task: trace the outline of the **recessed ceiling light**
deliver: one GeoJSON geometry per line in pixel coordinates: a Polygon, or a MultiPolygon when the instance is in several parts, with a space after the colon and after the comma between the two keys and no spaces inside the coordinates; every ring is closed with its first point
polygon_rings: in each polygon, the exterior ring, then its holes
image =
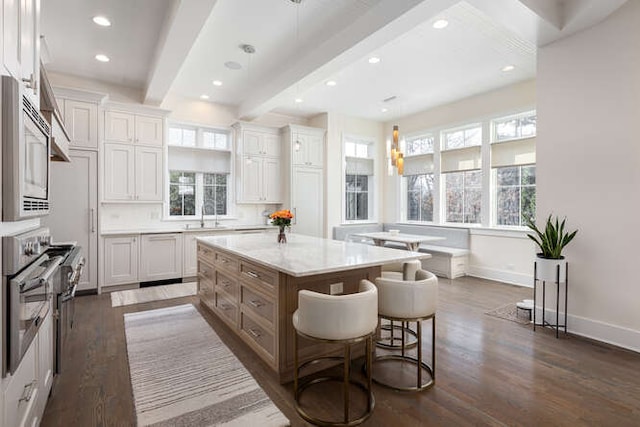
{"type": "Polygon", "coordinates": [[[336,81],[332,80],[330,80],[326,82],[326,86],[336,86],[336,81]]]}
{"type": "Polygon", "coordinates": [[[209,96],[205,94],[201,95],[200,98],[204,100],[208,100],[209,98],[209,96]]]}
{"type": "Polygon", "coordinates": [[[380,62],[380,58],[378,57],[372,56],[374,57],[370,57],[368,61],[371,64],[375,64],[380,62]]]}
{"type": "Polygon", "coordinates": [[[109,62],[110,60],[111,59],[107,56],[103,54],[97,54],[95,57],[95,59],[101,62],[109,62]]]}
{"type": "Polygon", "coordinates": [[[383,113],[388,111],[388,109],[387,108],[383,108],[382,107],[381,112],[383,112],[383,113]]]}
{"type": "Polygon", "coordinates": [[[110,21],[107,17],[101,16],[94,16],[92,20],[93,20],[94,23],[100,26],[107,27],[111,26],[111,22],[110,21]]]}
{"type": "Polygon", "coordinates": [[[213,83],[214,86],[222,86],[223,83],[222,82],[218,80],[214,80],[213,83]]]}
{"type": "Polygon", "coordinates": [[[439,19],[433,23],[433,28],[438,29],[442,29],[448,26],[449,22],[447,20],[443,19],[439,19]]]}
{"type": "Polygon", "coordinates": [[[515,69],[515,66],[513,65],[507,65],[502,68],[503,73],[504,72],[509,72],[515,69]]]}
{"type": "Polygon", "coordinates": [[[229,61],[224,64],[228,69],[236,70],[240,70],[242,67],[243,66],[239,63],[234,61],[229,61]]]}
{"type": "Polygon", "coordinates": [[[295,101],[295,103],[302,103],[303,101],[304,100],[300,98],[296,98],[295,101]]]}

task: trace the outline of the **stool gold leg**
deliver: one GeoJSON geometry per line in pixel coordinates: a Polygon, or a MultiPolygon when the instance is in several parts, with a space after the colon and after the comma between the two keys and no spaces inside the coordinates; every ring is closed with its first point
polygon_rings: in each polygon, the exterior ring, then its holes
{"type": "Polygon", "coordinates": [[[350,367],[350,344],[345,344],[344,353],[344,381],[343,386],[344,408],[344,422],[348,424],[349,418],[349,389],[350,367]]]}
{"type": "Polygon", "coordinates": [[[432,371],[432,379],[435,384],[436,368],[436,316],[434,315],[432,319],[432,365],[431,363],[432,371]]]}
{"type": "Polygon", "coordinates": [[[417,355],[418,363],[416,364],[417,368],[417,388],[420,388],[422,381],[422,370],[421,366],[422,358],[422,321],[418,320],[417,323],[417,330],[418,338],[417,355]]]}
{"type": "Polygon", "coordinates": [[[296,401],[297,401],[298,395],[298,365],[299,367],[298,360],[298,345],[297,332],[294,332],[293,336],[294,346],[294,396],[296,401]]]}
{"type": "Polygon", "coordinates": [[[372,350],[373,340],[371,336],[366,340],[366,360],[367,382],[368,394],[367,398],[368,406],[368,410],[371,411],[372,409],[372,350]]]}

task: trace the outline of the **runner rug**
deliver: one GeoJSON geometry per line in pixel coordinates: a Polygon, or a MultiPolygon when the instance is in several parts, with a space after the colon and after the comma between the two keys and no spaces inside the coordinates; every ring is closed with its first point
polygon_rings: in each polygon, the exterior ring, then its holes
{"type": "Polygon", "coordinates": [[[155,286],[144,288],[120,291],[115,291],[110,294],[112,307],[128,305],[183,297],[197,294],[197,282],[190,282],[188,283],[180,283],[165,285],[155,286]]]}
{"type": "Polygon", "coordinates": [[[283,415],[244,367],[201,316],[193,305],[188,304],[168,308],[125,314],[125,330],[132,386],[138,426],[289,426],[289,420],[283,415]]]}

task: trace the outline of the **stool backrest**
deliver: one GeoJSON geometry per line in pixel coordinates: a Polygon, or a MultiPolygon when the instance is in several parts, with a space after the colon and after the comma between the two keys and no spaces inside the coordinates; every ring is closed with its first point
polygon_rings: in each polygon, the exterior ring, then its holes
{"type": "Polygon", "coordinates": [[[388,316],[398,318],[420,318],[429,316],[436,313],[437,299],[437,277],[432,273],[425,270],[418,270],[415,275],[415,280],[399,280],[381,277],[376,279],[376,286],[378,287],[379,307],[379,313],[383,316],[388,316]]]}

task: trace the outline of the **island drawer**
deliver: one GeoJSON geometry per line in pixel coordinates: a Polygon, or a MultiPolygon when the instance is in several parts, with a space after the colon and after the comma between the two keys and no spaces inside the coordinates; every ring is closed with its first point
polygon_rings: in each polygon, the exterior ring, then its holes
{"type": "Polygon", "coordinates": [[[202,301],[203,301],[209,306],[213,306],[214,296],[214,287],[213,282],[206,279],[200,278],[198,282],[198,293],[202,301]]]}
{"type": "Polygon", "coordinates": [[[242,286],[241,291],[241,304],[248,310],[265,320],[271,325],[273,326],[275,317],[275,305],[272,300],[255,292],[246,286],[242,286]]]}
{"type": "Polygon", "coordinates": [[[241,323],[240,327],[244,335],[249,338],[250,344],[254,343],[269,355],[271,359],[275,359],[275,339],[273,333],[260,325],[244,313],[241,312],[241,323]]]}
{"type": "Polygon", "coordinates": [[[198,245],[197,254],[199,259],[203,259],[212,264],[214,264],[214,250],[206,246],[201,243],[198,243],[198,245]]]}
{"type": "Polygon", "coordinates": [[[216,278],[215,285],[217,290],[223,291],[233,298],[234,302],[238,300],[238,290],[239,286],[237,280],[219,270],[215,272],[216,278]]]}
{"type": "Polygon", "coordinates": [[[279,277],[278,272],[267,269],[245,261],[241,259],[240,266],[240,270],[241,276],[245,281],[254,285],[271,295],[275,294],[275,290],[278,284],[278,279],[279,277]]]}
{"type": "Polygon", "coordinates": [[[219,292],[215,292],[215,307],[217,312],[223,317],[227,320],[231,322],[234,326],[237,325],[238,311],[237,305],[227,296],[219,292]]]}
{"type": "Polygon", "coordinates": [[[238,272],[238,259],[225,253],[216,251],[215,256],[215,266],[226,269],[231,272],[238,272]]]}

